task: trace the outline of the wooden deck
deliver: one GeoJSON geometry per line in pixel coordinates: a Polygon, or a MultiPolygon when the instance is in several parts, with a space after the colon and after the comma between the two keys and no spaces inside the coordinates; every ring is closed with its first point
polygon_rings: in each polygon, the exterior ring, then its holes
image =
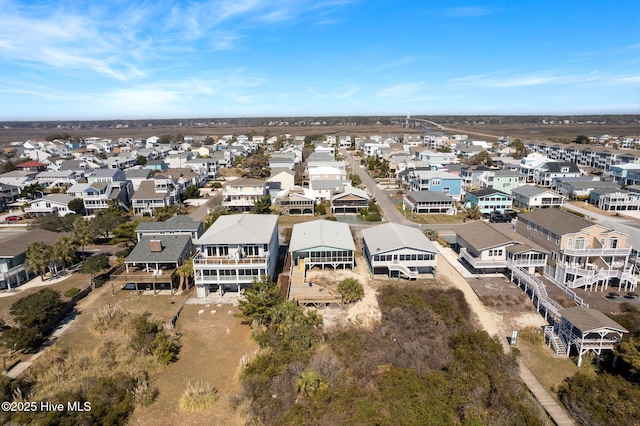
{"type": "Polygon", "coordinates": [[[176,269],[162,270],[160,275],[151,272],[139,271],[141,270],[128,272],[127,274],[126,267],[123,265],[113,272],[110,278],[114,283],[120,283],[125,284],[129,283],[138,284],[170,284],[176,281],[176,269]]]}
{"type": "Polygon", "coordinates": [[[340,305],[342,302],[342,297],[323,286],[306,282],[305,277],[306,272],[304,260],[300,258],[299,265],[292,268],[288,300],[296,300],[300,305],[307,306],[312,306],[319,307],[331,304],[336,304],[340,305]]]}

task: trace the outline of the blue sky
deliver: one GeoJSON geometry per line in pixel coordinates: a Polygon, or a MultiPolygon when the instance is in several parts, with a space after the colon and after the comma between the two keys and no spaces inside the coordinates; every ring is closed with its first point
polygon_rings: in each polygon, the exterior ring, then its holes
{"type": "Polygon", "coordinates": [[[636,0],[598,1],[591,0],[466,2],[441,0],[402,1],[380,0],[266,0],[164,1],[0,0],[0,120],[128,119],[209,117],[339,115],[535,114],[640,113],[640,2],[636,0]]]}

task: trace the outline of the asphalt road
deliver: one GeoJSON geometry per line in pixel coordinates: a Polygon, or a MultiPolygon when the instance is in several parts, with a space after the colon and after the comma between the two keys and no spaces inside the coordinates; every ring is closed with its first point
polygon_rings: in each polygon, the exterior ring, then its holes
{"type": "Polygon", "coordinates": [[[372,177],[366,171],[359,163],[357,158],[352,157],[352,151],[348,151],[340,148],[340,152],[348,165],[354,173],[360,177],[363,184],[368,192],[377,202],[382,211],[384,216],[389,222],[396,223],[421,229],[431,228],[436,229],[441,236],[456,234],[453,229],[459,224],[434,224],[424,225],[413,222],[405,218],[402,213],[398,210],[388,196],[372,177]]]}

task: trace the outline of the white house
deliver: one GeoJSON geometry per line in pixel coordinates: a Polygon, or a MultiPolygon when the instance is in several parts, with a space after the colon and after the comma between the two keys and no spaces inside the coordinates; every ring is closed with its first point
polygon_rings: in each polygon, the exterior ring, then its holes
{"type": "Polygon", "coordinates": [[[240,290],[251,285],[254,279],[258,279],[265,274],[274,279],[279,247],[278,228],[278,216],[272,215],[239,214],[241,215],[221,215],[208,230],[195,242],[196,250],[193,261],[195,281],[198,297],[206,297],[210,292],[219,291],[240,290]]]}
{"type": "Polygon", "coordinates": [[[396,276],[404,276],[410,279],[416,279],[422,274],[434,272],[437,264],[437,257],[438,249],[425,235],[414,228],[393,223],[387,223],[362,230],[363,244],[363,253],[369,265],[370,270],[373,275],[377,273],[386,273],[389,277],[396,276]]]}

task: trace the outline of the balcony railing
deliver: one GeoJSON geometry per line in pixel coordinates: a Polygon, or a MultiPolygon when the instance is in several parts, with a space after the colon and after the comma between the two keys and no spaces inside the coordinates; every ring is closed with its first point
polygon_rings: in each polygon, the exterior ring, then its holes
{"type": "Polygon", "coordinates": [[[594,256],[625,256],[629,255],[631,251],[631,247],[621,248],[592,248],[580,249],[561,247],[560,252],[566,255],[575,256],[581,256],[585,257],[594,256]]]}
{"type": "Polygon", "coordinates": [[[269,260],[269,254],[261,256],[244,256],[239,258],[236,256],[224,256],[208,257],[198,253],[193,260],[194,266],[199,266],[206,265],[210,266],[219,265],[259,265],[263,266],[267,264],[269,260]]]}
{"type": "Polygon", "coordinates": [[[505,268],[507,265],[507,260],[492,260],[494,261],[480,260],[469,254],[467,250],[463,246],[460,250],[461,257],[464,259],[476,269],[489,268],[505,268]]]}

